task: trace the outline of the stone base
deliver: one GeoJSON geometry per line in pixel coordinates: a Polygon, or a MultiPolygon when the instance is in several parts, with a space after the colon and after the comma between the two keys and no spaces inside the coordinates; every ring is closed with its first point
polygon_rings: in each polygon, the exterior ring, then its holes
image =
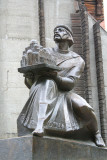
{"type": "Polygon", "coordinates": [[[91,145],[86,142],[79,141],[68,139],[52,137],[45,137],[41,138],[39,137],[25,136],[27,137],[14,138],[10,139],[0,140],[0,160],[107,160],[107,148],[102,148],[96,147],[94,143],[91,144],[91,145]]]}
{"type": "Polygon", "coordinates": [[[19,137],[15,138],[9,139],[0,140],[0,160],[32,160],[32,136],[26,136],[28,137],[23,137],[17,138],[19,137]]]}
{"type": "Polygon", "coordinates": [[[57,138],[43,137],[45,138],[34,137],[33,140],[33,160],[107,160],[107,148],[102,148],[96,147],[94,143],[91,145],[90,145],[87,143],[80,141],[76,141],[68,139],[57,138]]]}

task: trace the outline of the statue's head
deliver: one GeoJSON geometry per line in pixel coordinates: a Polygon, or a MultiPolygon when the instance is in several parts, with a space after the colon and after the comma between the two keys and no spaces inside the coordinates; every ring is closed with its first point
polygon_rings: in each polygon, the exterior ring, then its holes
{"type": "Polygon", "coordinates": [[[69,42],[69,46],[70,48],[73,44],[74,43],[73,38],[73,33],[72,32],[67,26],[63,25],[59,25],[55,27],[54,32],[54,40],[57,44],[58,43],[62,41],[68,41],[69,42]]]}

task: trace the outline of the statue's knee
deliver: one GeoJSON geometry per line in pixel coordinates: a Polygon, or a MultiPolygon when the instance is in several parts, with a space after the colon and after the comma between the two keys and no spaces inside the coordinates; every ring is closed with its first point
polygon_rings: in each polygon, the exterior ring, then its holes
{"type": "Polygon", "coordinates": [[[87,114],[87,112],[91,112],[91,109],[86,105],[81,105],[80,108],[81,112],[84,112],[82,113],[86,112],[87,114]]]}

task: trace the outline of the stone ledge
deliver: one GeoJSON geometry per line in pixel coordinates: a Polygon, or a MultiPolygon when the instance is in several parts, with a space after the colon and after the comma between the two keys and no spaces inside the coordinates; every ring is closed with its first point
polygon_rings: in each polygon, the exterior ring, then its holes
{"type": "Polygon", "coordinates": [[[27,136],[25,137],[13,138],[9,139],[11,138],[8,139],[0,140],[0,160],[32,160],[32,136],[27,136]]]}
{"type": "Polygon", "coordinates": [[[93,145],[89,145],[89,144],[85,142],[72,140],[68,139],[57,138],[51,137],[45,137],[41,138],[37,137],[34,137],[33,140],[33,160],[107,160],[107,148],[100,148],[93,145]]]}
{"type": "Polygon", "coordinates": [[[90,144],[87,142],[78,141],[69,139],[53,137],[44,136],[43,138],[38,137],[26,136],[24,137],[14,138],[10,139],[0,140],[0,160],[107,160],[107,148],[100,148],[95,146],[93,142],[93,144],[90,144]]]}

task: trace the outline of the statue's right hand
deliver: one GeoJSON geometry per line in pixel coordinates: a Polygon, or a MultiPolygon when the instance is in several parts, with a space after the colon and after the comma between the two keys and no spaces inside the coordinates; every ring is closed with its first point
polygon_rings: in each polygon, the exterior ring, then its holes
{"type": "Polygon", "coordinates": [[[23,75],[25,78],[33,79],[34,78],[34,74],[32,72],[28,72],[23,75]]]}

